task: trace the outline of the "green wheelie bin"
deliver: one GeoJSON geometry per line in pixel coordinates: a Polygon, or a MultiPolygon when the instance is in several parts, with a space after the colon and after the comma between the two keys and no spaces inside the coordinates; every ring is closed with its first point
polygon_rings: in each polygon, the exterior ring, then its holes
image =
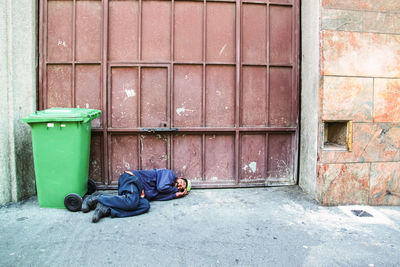
{"type": "Polygon", "coordinates": [[[66,208],[71,211],[76,211],[80,210],[82,202],[82,197],[87,193],[92,193],[96,190],[94,181],[88,178],[91,131],[91,121],[100,116],[101,111],[93,109],[67,108],[51,108],[41,111],[37,111],[22,119],[22,121],[30,125],[32,132],[32,143],[38,202],[40,207],[62,208],[66,208]]]}

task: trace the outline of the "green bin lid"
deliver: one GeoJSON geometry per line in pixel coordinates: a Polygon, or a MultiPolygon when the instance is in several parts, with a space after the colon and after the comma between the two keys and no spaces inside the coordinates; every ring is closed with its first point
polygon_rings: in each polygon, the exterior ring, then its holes
{"type": "Polygon", "coordinates": [[[52,108],[40,111],[37,111],[22,119],[22,121],[28,123],[51,122],[73,122],[77,121],[81,122],[87,122],[96,118],[100,116],[101,112],[102,111],[94,109],[72,108],[52,108]]]}

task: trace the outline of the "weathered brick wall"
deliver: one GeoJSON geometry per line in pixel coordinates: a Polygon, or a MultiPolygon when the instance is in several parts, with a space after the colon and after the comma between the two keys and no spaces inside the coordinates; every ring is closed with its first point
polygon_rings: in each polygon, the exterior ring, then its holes
{"type": "Polygon", "coordinates": [[[400,0],[377,1],[373,0],[321,0],[321,58],[320,121],[318,175],[317,184],[318,197],[321,203],[326,205],[349,204],[400,205],[400,0]],[[349,120],[353,122],[352,152],[328,150],[322,146],[324,133],[323,129],[324,121],[349,120]]]}

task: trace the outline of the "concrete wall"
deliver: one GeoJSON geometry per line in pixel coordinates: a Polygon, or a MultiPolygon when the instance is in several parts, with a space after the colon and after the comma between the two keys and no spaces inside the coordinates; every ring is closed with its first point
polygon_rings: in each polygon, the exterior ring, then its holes
{"type": "Polygon", "coordinates": [[[317,158],[318,144],[317,140],[318,136],[319,93],[320,69],[320,52],[319,54],[320,42],[319,36],[320,30],[320,15],[319,0],[310,0],[308,1],[302,1],[301,6],[301,85],[301,108],[300,145],[299,184],[301,188],[315,198],[317,195],[317,158]]]}
{"type": "Polygon", "coordinates": [[[0,88],[0,200],[0,204],[12,201],[17,201],[35,194],[35,181],[32,154],[31,137],[29,127],[20,121],[22,117],[34,111],[36,107],[36,44],[37,40],[36,35],[37,2],[32,0],[0,1],[0,88]]]}
{"type": "Polygon", "coordinates": [[[400,205],[400,34],[400,1],[396,0],[381,1],[367,0],[321,0],[321,74],[320,109],[319,150],[317,189],[318,200],[325,205],[349,204],[400,205]],[[327,121],[343,121],[352,121],[352,149],[328,149],[323,144],[325,126],[327,121]]]}

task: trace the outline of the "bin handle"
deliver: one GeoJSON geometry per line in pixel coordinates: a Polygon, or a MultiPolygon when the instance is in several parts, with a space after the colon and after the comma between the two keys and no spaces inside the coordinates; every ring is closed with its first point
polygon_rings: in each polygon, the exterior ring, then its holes
{"type": "Polygon", "coordinates": [[[87,118],[84,119],[83,122],[86,123],[95,118],[99,117],[101,113],[102,112],[100,112],[96,110],[97,111],[89,114],[87,114],[87,118]]]}

